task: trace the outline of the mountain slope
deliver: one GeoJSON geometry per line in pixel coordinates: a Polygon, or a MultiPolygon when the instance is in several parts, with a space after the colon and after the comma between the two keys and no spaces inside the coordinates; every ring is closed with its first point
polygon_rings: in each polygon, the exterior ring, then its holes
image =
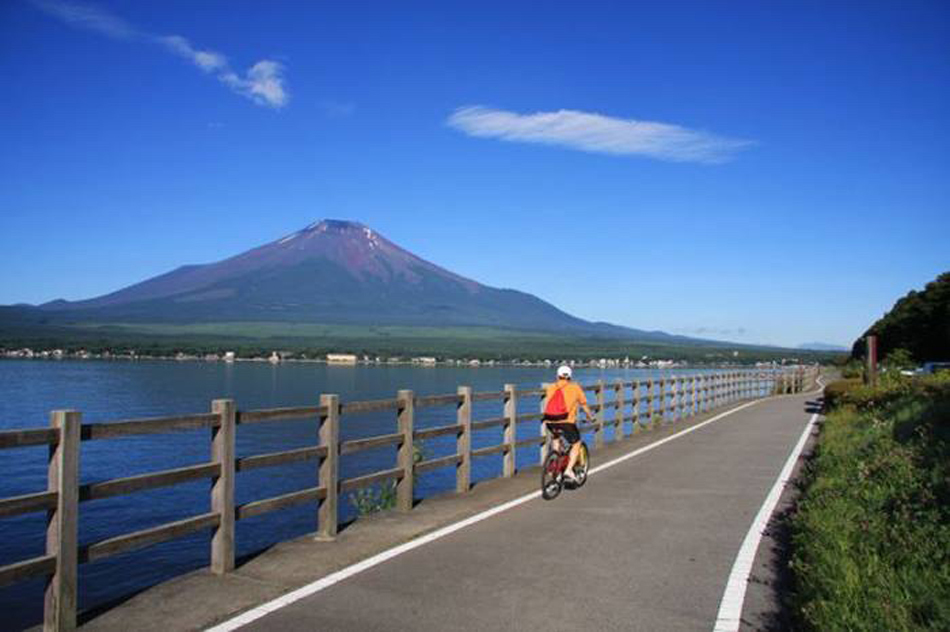
{"type": "Polygon", "coordinates": [[[106,295],[77,302],[55,301],[40,308],[56,321],[181,323],[188,322],[245,321],[346,323],[373,325],[450,326],[482,326],[591,335],[606,335],[689,343],[692,339],[658,332],[646,332],[578,319],[531,295],[514,290],[491,288],[453,273],[411,254],[360,223],[326,220],[254,249],[216,263],[186,266],[106,295]]]}
{"type": "Polygon", "coordinates": [[[850,350],[848,348],[843,346],[829,343],[819,342],[806,342],[808,343],[803,343],[794,348],[799,349],[813,351],[823,351],[846,352],[850,350]]]}

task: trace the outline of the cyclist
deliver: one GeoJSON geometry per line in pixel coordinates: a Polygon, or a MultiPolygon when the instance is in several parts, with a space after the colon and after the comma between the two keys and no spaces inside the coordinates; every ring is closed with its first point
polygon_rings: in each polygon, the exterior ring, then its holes
{"type": "Polygon", "coordinates": [[[572,370],[570,366],[563,365],[557,368],[557,382],[546,386],[546,407],[544,415],[544,420],[549,430],[558,430],[563,438],[570,446],[569,461],[564,475],[567,480],[573,483],[577,482],[573,470],[580,453],[580,434],[576,427],[578,406],[582,406],[588,418],[593,418],[583,390],[580,386],[572,382],[572,370]]]}

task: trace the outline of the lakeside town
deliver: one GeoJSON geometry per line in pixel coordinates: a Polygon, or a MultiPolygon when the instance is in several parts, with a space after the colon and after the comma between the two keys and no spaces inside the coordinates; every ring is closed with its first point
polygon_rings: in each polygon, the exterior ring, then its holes
{"type": "MultiPolygon", "coordinates": [[[[505,366],[550,367],[566,364],[572,367],[612,368],[672,369],[705,364],[681,360],[663,359],[644,356],[638,359],[631,358],[561,359],[526,360],[517,359],[507,360],[476,358],[438,358],[430,356],[407,357],[399,356],[375,356],[346,353],[334,353],[309,356],[305,353],[275,350],[268,355],[239,356],[233,350],[221,353],[191,354],[180,352],[170,355],[151,355],[139,353],[133,350],[92,352],[83,349],[72,351],[62,349],[36,350],[27,347],[15,349],[0,349],[0,358],[47,360],[123,360],[127,361],[148,360],[216,362],[230,363],[241,362],[258,362],[274,364],[287,363],[313,363],[344,366],[367,365],[413,365],[425,367],[445,366],[456,367],[505,366]]],[[[754,363],[755,367],[763,368],[800,364],[800,358],[790,358],[771,361],[759,361],[754,363]]],[[[724,362],[720,360],[710,364],[726,366],[740,362],[724,362]]],[[[734,358],[738,358],[738,352],[734,352],[734,358]]]]}

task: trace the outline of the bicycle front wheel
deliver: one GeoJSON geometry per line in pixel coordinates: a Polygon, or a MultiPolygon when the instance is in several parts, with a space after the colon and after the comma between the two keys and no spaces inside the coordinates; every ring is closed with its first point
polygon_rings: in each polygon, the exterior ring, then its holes
{"type": "Polygon", "coordinates": [[[552,451],[547,455],[542,468],[542,474],[541,487],[542,497],[546,500],[552,500],[558,496],[562,490],[562,480],[560,476],[560,470],[558,462],[559,456],[556,452],[552,451]]]}

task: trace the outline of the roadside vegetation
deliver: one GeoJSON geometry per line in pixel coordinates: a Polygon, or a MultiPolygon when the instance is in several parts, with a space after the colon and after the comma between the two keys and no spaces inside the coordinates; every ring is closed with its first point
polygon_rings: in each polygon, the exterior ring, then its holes
{"type": "MultiPolygon", "coordinates": [[[[396,506],[397,500],[397,481],[391,480],[384,483],[376,484],[357,490],[349,496],[350,503],[356,511],[359,517],[364,517],[372,514],[390,510],[396,506]]],[[[415,440],[413,444],[413,450],[412,455],[414,465],[429,459],[432,458],[432,452],[423,440],[415,440]]]]}
{"type": "Polygon", "coordinates": [[[792,523],[793,616],[799,629],[813,630],[950,630],[950,374],[910,378],[890,371],[876,388],[863,386],[858,378],[830,384],[825,391],[829,410],[814,457],[808,464],[803,481],[803,493],[792,523]]]}

